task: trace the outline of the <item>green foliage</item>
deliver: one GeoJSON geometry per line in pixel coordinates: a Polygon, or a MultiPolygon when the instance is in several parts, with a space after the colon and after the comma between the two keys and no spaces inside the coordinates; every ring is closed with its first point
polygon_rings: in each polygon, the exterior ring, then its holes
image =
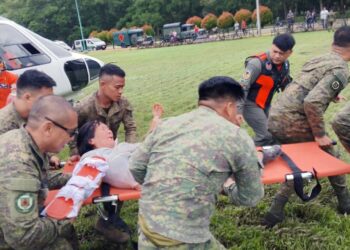
{"type": "Polygon", "coordinates": [[[210,30],[216,27],[217,27],[217,18],[214,14],[210,13],[208,14],[203,18],[201,23],[201,27],[207,29],[205,30],[210,30]]]}
{"type": "Polygon", "coordinates": [[[101,40],[105,41],[107,43],[111,43],[111,40],[109,36],[109,32],[106,30],[104,30],[100,32],[95,36],[101,40]]]}
{"type": "Polygon", "coordinates": [[[142,28],[145,34],[150,36],[154,36],[155,34],[153,27],[151,25],[145,24],[142,28]]]}
{"type": "Polygon", "coordinates": [[[247,9],[240,9],[240,10],[236,12],[234,16],[234,20],[238,22],[239,23],[241,23],[243,19],[244,20],[247,22],[251,19],[252,13],[252,12],[247,9]]]}
{"type": "Polygon", "coordinates": [[[98,31],[94,30],[91,32],[90,31],[89,38],[97,37],[98,33],[98,31]]]}
{"type": "MultiPolygon", "coordinates": [[[[273,22],[273,15],[271,9],[265,6],[261,5],[260,6],[259,8],[261,25],[263,26],[267,24],[269,24],[273,22]]],[[[255,24],[257,19],[257,14],[256,9],[255,9],[252,15],[252,20],[255,24]]]]}
{"type": "Polygon", "coordinates": [[[192,24],[197,25],[198,28],[202,28],[201,27],[202,18],[198,16],[194,16],[192,17],[191,17],[186,20],[186,24],[192,24]]]}
{"type": "MultiPolygon", "coordinates": [[[[0,5],[5,10],[2,15],[4,15],[24,26],[43,36],[53,40],[62,40],[71,43],[75,40],[81,38],[75,2],[71,0],[54,0],[50,1],[44,0],[2,0],[0,5]]],[[[128,6],[130,0],[118,0],[114,1],[100,0],[78,0],[84,36],[86,38],[94,30],[107,30],[115,26],[115,21],[126,14],[126,10],[125,6],[128,6]]]]}
{"type": "Polygon", "coordinates": [[[217,20],[217,27],[221,28],[222,29],[227,29],[231,27],[233,27],[234,21],[233,15],[231,13],[227,12],[223,12],[219,18],[217,20]]]}
{"type": "MultiPolygon", "coordinates": [[[[162,27],[165,23],[184,22],[190,17],[197,16],[203,16],[209,13],[217,15],[225,11],[233,13],[240,9],[249,9],[251,10],[255,8],[255,1],[251,0],[143,0],[77,0],[79,7],[83,29],[84,37],[86,37],[94,30],[108,30],[114,27],[118,28],[136,26],[140,27],[144,24],[150,24],[158,36],[162,27]]],[[[1,0],[0,9],[1,15],[9,18],[29,28],[43,36],[53,40],[63,40],[69,43],[81,37],[75,4],[75,1],[69,0],[1,0]]],[[[303,1],[297,0],[285,1],[264,0],[262,3],[272,9],[273,16],[278,17],[282,20],[286,17],[288,9],[292,9],[297,17],[303,14],[304,10],[318,8],[320,5],[320,0],[315,0],[303,1]]],[[[344,5],[350,5],[350,0],[321,0],[324,6],[336,6],[341,9],[335,9],[338,17],[350,16],[342,9],[344,5]]],[[[271,22],[270,16],[265,23],[271,22]]]]}

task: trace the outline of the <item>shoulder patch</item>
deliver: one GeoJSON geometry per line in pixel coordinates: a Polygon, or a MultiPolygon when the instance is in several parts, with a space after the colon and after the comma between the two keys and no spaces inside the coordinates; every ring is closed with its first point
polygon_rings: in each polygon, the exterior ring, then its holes
{"type": "Polygon", "coordinates": [[[335,80],[339,82],[341,88],[345,87],[348,83],[348,76],[346,72],[344,71],[346,70],[334,70],[333,73],[336,79],[335,80]]]}
{"type": "Polygon", "coordinates": [[[244,79],[242,80],[249,80],[251,76],[251,72],[248,70],[246,70],[243,74],[242,78],[244,79]]]}
{"type": "Polygon", "coordinates": [[[32,193],[20,193],[15,200],[15,207],[18,212],[24,214],[31,212],[33,210],[35,206],[34,201],[34,197],[32,193]]]}
{"type": "Polygon", "coordinates": [[[265,66],[266,70],[271,71],[272,69],[272,65],[270,61],[266,61],[266,62],[265,66]]]}
{"type": "Polygon", "coordinates": [[[339,89],[341,85],[339,82],[340,81],[335,81],[331,83],[331,88],[334,90],[339,90],[339,89]]]}

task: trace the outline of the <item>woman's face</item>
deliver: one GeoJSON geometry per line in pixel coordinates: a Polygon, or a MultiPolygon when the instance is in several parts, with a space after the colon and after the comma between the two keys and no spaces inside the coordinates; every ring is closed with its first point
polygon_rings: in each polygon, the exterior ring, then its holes
{"type": "Polygon", "coordinates": [[[110,130],[106,124],[102,123],[101,123],[97,125],[95,129],[95,134],[93,138],[91,139],[90,139],[89,143],[95,147],[93,148],[103,148],[101,147],[108,148],[113,148],[114,146],[114,140],[112,131],[110,130]]]}

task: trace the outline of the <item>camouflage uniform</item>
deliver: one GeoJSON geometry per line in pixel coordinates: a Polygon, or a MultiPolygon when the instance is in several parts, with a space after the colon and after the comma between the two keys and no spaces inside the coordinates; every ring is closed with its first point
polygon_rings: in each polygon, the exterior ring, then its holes
{"type": "MultiPolygon", "coordinates": [[[[342,59],[337,53],[331,53],[312,59],[303,66],[301,74],[292,82],[272,105],[268,121],[268,127],[273,136],[281,143],[292,143],[314,141],[316,137],[321,137],[326,135],[324,120],[323,115],[332,100],[336,98],[341,91],[348,83],[349,73],[347,62],[342,59]]],[[[279,214],[278,217],[283,220],[283,208],[288,200],[289,196],[294,193],[292,181],[283,184],[277,194],[270,210],[272,214],[279,214]]],[[[329,179],[338,197],[340,210],[350,205],[341,201],[341,194],[346,201],[348,197],[345,176],[334,176],[329,179]]],[[[326,151],[336,156],[336,152],[332,148],[326,151]]]]}
{"type": "MultiPolygon", "coordinates": [[[[98,104],[97,99],[97,91],[90,96],[82,101],[77,105],[76,110],[78,114],[78,128],[82,127],[86,122],[93,120],[98,120],[106,124],[113,133],[114,139],[116,139],[119,127],[122,122],[124,124],[125,134],[125,141],[131,143],[135,143],[137,138],[136,137],[136,123],[132,115],[133,109],[131,105],[127,99],[123,96],[118,102],[113,102],[107,111],[98,104]]],[[[115,239],[118,236],[112,230],[108,233],[102,232],[102,228],[109,229],[112,223],[116,223],[115,221],[121,220],[119,215],[123,202],[118,200],[118,209],[116,212],[116,217],[114,218],[110,216],[108,221],[102,221],[101,217],[97,224],[100,225],[99,221],[107,224],[101,228],[97,225],[96,229],[106,236],[109,240],[110,237],[115,239]]],[[[78,154],[76,147],[76,142],[72,142],[69,144],[71,151],[70,150],[71,155],[78,154]]],[[[124,236],[119,238],[125,238],[125,232],[124,236]]]]}
{"type": "Polygon", "coordinates": [[[85,124],[88,121],[97,119],[104,123],[112,130],[114,138],[117,138],[117,134],[120,124],[123,123],[125,130],[125,141],[131,143],[136,143],[136,124],[132,114],[133,109],[131,105],[128,100],[123,96],[118,102],[114,102],[110,108],[109,108],[108,112],[97,103],[96,92],[89,97],[80,102],[77,106],[76,109],[78,113],[78,126],[79,128],[85,124]]]}
{"type": "Polygon", "coordinates": [[[332,122],[332,126],[339,139],[347,150],[348,151],[350,152],[350,103],[348,103],[335,117],[332,122]]]}
{"type": "MultiPolygon", "coordinates": [[[[133,154],[130,160],[130,169],[136,181],[143,184],[141,198],[139,202],[139,214],[144,220],[150,230],[168,239],[181,242],[183,249],[208,249],[204,245],[221,245],[212,241],[214,239],[209,230],[210,218],[215,208],[216,195],[220,192],[223,184],[228,177],[233,175],[237,183],[229,188],[229,196],[234,205],[254,206],[263,196],[263,186],[261,182],[256,151],[252,140],[245,131],[232,124],[219,115],[212,109],[201,106],[197,109],[189,113],[163,121],[145,140],[133,154]]],[[[144,236],[139,234],[139,249],[159,249],[146,241],[144,236]]]]}
{"type": "MultiPolygon", "coordinates": [[[[0,249],[70,249],[77,246],[76,236],[72,225],[68,220],[59,221],[49,218],[40,218],[39,214],[43,207],[44,201],[51,183],[47,175],[47,158],[41,152],[27,131],[23,128],[10,131],[0,136],[0,232],[0,249]]],[[[52,186],[57,186],[57,183],[52,183],[52,186]]]]}
{"type": "MultiPolygon", "coordinates": [[[[2,108],[4,109],[0,109],[0,135],[12,130],[21,128],[27,121],[21,117],[15,108],[14,103],[12,103],[2,108]]],[[[65,174],[63,175],[57,172],[49,172],[48,175],[49,175],[49,179],[54,179],[56,184],[55,185],[60,187],[64,185],[69,179],[71,175],[69,174],[65,174]]],[[[48,153],[50,154],[47,154],[48,159],[54,155],[56,155],[52,153],[48,153]]],[[[51,189],[55,189],[55,186],[52,186],[51,189]]]]}
{"type": "Polygon", "coordinates": [[[19,128],[27,122],[23,119],[16,110],[13,102],[0,110],[0,134],[2,134],[8,131],[19,128]]]}

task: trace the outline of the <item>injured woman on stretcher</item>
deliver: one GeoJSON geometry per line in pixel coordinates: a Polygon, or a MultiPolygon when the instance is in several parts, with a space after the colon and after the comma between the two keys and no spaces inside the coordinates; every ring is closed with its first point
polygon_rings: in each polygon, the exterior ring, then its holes
{"type": "MultiPolygon", "coordinates": [[[[86,122],[80,129],[77,138],[77,145],[78,151],[81,157],[79,161],[75,165],[70,179],[64,187],[60,189],[55,197],[46,207],[42,214],[58,219],[67,218],[72,218],[76,217],[84,201],[99,187],[102,182],[109,184],[111,186],[122,189],[135,189],[140,190],[140,185],[134,179],[129,169],[129,159],[131,155],[139,145],[138,143],[118,143],[118,140],[114,140],[112,131],[102,122],[95,120],[86,122]],[[56,212],[55,208],[64,203],[63,207],[67,207],[68,214],[61,211],[56,212]]],[[[154,104],[152,108],[152,113],[153,117],[150,125],[149,132],[153,131],[161,121],[161,117],[163,113],[163,107],[159,104],[154,104]]]]}
{"type": "MultiPolygon", "coordinates": [[[[136,189],[140,190],[141,186],[135,181],[129,169],[129,159],[138,146],[138,143],[133,144],[129,143],[120,143],[116,140],[114,140],[112,132],[105,123],[94,120],[86,123],[80,128],[77,138],[77,145],[78,151],[81,156],[72,173],[72,177],[64,187],[59,191],[54,200],[61,199],[61,202],[71,200],[73,208],[68,215],[64,216],[67,218],[73,218],[77,216],[80,208],[85,200],[100,186],[101,181],[117,188],[128,189],[136,189]]],[[[154,104],[152,108],[153,117],[150,125],[149,132],[153,131],[161,121],[161,117],[163,113],[163,107],[159,104],[154,104]]],[[[258,156],[264,162],[267,160],[276,158],[279,151],[274,148],[271,150],[267,150],[258,156]]],[[[235,181],[231,176],[223,186],[230,186],[235,181]]],[[[50,215],[50,203],[44,211],[43,215],[47,214],[50,215]]],[[[242,121],[238,120],[236,125],[240,126],[242,121]]]]}
{"type": "MultiPolygon", "coordinates": [[[[118,143],[118,139],[114,140],[112,131],[108,127],[107,125],[101,122],[94,120],[86,123],[79,129],[79,133],[77,137],[77,143],[78,151],[81,156],[80,162],[85,159],[97,156],[106,159],[107,163],[109,167],[102,181],[115,187],[129,189],[139,189],[140,186],[134,179],[128,168],[129,164],[129,159],[131,155],[139,145],[138,143],[118,143]]],[[[163,107],[159,104],[154,104],[152,108],[152,113],[153,117],[150,125],[149,132],[156,128],[160,121],[163,113],[163,107]]]]}

